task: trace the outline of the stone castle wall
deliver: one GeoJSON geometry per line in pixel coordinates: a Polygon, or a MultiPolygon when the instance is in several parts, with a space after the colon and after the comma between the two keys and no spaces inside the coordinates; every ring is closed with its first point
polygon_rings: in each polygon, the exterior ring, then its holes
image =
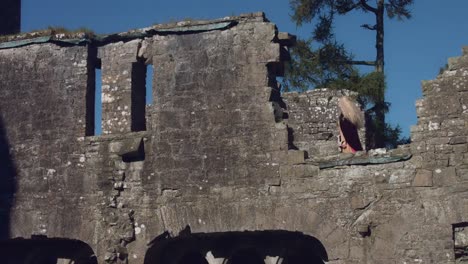
{"type": "MultiPolygon", "coordinates": [[[[8,238],[42,236],[23,242],[19,258],[27,258],[36,253],[25,250],[26,244],[41,246],[81,242],[96,254],[98,263],[183,263],[184,257],[201,256],[209,263],[221,263],[245,256],[256,256],[268,263],[304,258],[316,263],[452,263],[463,260],[467,248],[465,227],[468,220],[466,172],[467,140],[464,100],[467,89],[467,55],[452,60],[451,69],[423,86],[424,98],[417,103],[419,121],[412,131],[413,143],[385,153],[370,152],[353,155],[338,155],[334,136],[337,114],[336,107],[321,102],[325,98],[335,102],[342,92],[322,90],[302,95],[290,94],[280,99],[275,76],[280,76],[290,40],[259,13],[207,22],[185,22],[172,25],[161,25],[104,39],[72,44],[55,41],[0,49],[0,158],[0,198],[0,243],[13,254],[16,245],[8,238]],[[95,68],[102,68],[102,135],[93,135],[95,68]],[[154,66],[152,104],[142,107],[144,71],[147,64],[154,66]],[[324,107],[319,116],[315,107],[324,107]]],[[[60,247],[61,257],[76,257],[60,247]]]]}

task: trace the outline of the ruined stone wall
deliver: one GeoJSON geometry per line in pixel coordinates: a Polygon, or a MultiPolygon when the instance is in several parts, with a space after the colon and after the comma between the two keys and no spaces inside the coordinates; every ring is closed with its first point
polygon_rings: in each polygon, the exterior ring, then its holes
{"type": "MultiPolygon", "coordinates": [[[[28,237],[33,234],[79,239],[91,245],[100,262],[116,262],[120,258],[139,263],[143,261],[147,242],[166,231],[176,232],[189,224],[196,230],[210,231],[231,229],[226,221],[209,217],[211,211],[220,206],[218,198],[227,202],[259,192],[256,186],[279,182],[279,156],[287,156],[287,126],[275,121],[271,95],[276,86],[275,74],[280,62],[281,41],[275,27],[260,14],[212,22],[202,22],[192,27],[209,27],[203,30],[187,30],[183,33],[148,34],[146,38],[89,45],[68,46],[59,42],[28,45],[0,51],[2,70],[2,117],[4,121],[5,141],[12,149],[7,154],[16,169],[8,175],[17,186],[16,190],[8,190],[7,198],[15,201],[3,212],[10,218],[7,237],[28,237]],[[92,136],[92,126],[95,68],[102,68],[103,136],[92,136]],[[141,88],[142,69],[147,64],[154,64],[153,93],[154,104],[141,109],[141,91],[135,92],[135,87],[141,88]],[[189,215],[184,211],[194,206],[197,214],[189,215]],[[222,24],[219,30],[208,29],[212,25],[222,24]],[[192,202],[207,203],[197,208],[192,202]],[[145,124],[134,127],[135,120],[145,124]],[[188,217],[184,220],[178,219],[184,214],[188,217]]],[[[177,24],[168,28],[185,28],[177,24]]]]}
{"type": "Polygon", "coordinates": [[[85,236],[87,220],[82,222],[76,215],[90,215],[93,207],[79,198],[92,192],[91,184],[87,180],[83,164],[85,157],[79,150],[85,135],[86,107],[85,100],[88,81],[88,47],[77,47],[64,48],[51,44],[44,44],[0,51],[0,73],[2,77],[0,83],[0,101],[2,140],[11,150],[4,149],[2,163],[2,183],[9,182],[10,188],[3,189],[3,199],[13,199],[14,204],[10,217],[11,228],[5,235],[12,237],[27,234],[49,234],[54,236],[75,235],[85,236]],[[66,214],[72,210],[78,214],[74,215],[66,214]],[[73,225],[69,226],[71,218],[73,225]]]}
{"type": "Polygon", "coordinates": [[[436,79],[423,85],[424,98],[417,103],[419,122],[412,130],[413,142],[396,150],[342,155],[327,155],[336,141],[327,142],[321,135],[334,133],[336,107],[328,103],[337,101],[338,93],[329,100],[330,91],[316,91],[327,93],[327,103],[313,93],[286,95],[284,111],[275,78],[280,73],[288,41],[260,13],[208,22],[185,22],[172,25],[161,25],[87,44],[71,45],[58,42],[35,44],[0,50],[0,158],[1,185],[0,221],[1,239],[37,235],[66,239],[77,239],[89,245],[97,256],[98,263],[145,263],[163,259],[162,263],[180,263],[182,257],[195,253],[214,264],[253,250],[267,263],[290,258],[296,248],[305,248],[307,259],[319,263],[454,263],[463,259],[466,251],[467,196],[466,169],[467,142],[465,110],[467,55],[454,59],[450,69],[436,79]],[[102,70],[103,135],[92,135],[92,126],[95,70],[99,66],[102,70]],[[143,69],[149,64],[154,66],[152,105],[141,106],[143,69]],[[293,138],[286,126],[293,127],[293,138]]]}
{"type": "MultiPolygon", "coordinates": [[[[394,156],[411,153],[413,157],[406,161],[379,165],[355,166],[336,166],[332,168],[324,166],[333,161],[316,161],[321,168],[318,174],[311,174],[304,179],[295,178],[285,181],[282,176],[282,184],[276,189],[288,196],[287,201],[304,195],[316,197],[310,207],[314,213],[318,212],[316,228],[308,232],[315,235],[327,248],[332,263],[457,263],[466,261],[467,244],[466,239],[467,215],[466,217],[467,188],[466,179],[467,125],[465,101],[467,86],[467,56],[465,48],[463,56],[449,60],[450,68],[432,81],[423,82],[423,98],[417,102],[418,124],[412,128],[412,144],[389,152],[383,156],[394,156]],[[304,187],[302,195],[297,192],[304,187]],[[320,199],[324,199],[323,203],[319,204],[320,199]]],[[[342,164],[350,164],[348,159],[343,157],[342,164]]],[[[358,162],[362,162],[361,157],[354,157],[358,162]]],[[[373,160],[371,155],[367,161],[373,160]]]]}
{"type": "Polygon", "coordinates": [[[219,228],[214,226],[209,212],[220,206],[215,197],[227,195],[226,201],[231,201],[230,193],[237,189],[249,189],[243,195],[254,192],[258,183],[277,181],[279,176],[278,163],[272,162],[272,153],[287,153],[287,133],[285,125],[275,123],[270,95],[272,90],[267,64],[280,62],[280,44],[276,43],[276,30],[273,24],[265,22],[260,15],[227,30],[187,34],[157,35],[141,40],[112,43],[99,48],[97,54],[101,57],[103,85],[103,133],[111,136],[92,137],[90,143],[100,149],[96,155],[89,154],[87,162],[89,168],[96,168],[97,177],[108,180],[107,186],[103,185],[101,190],[108,201],[102,210],[105,216],[116,215],[102,222],[102,244],[108,245],[97,251],[106,251],[106,257],[112,258],[112,248],[118,251],[121,237],[128,242],[129,257],[138,263],[144,256],[147,242],[155,236],[169,230],[176,232],[189,224],[196,230],[212,231],[226,228],[227,223],[221,220],[219,228]],[[132,69],[139,60],[154,66],[152,105],[146,108],[147,133],[119,135],[131,131],[132,101],[132,69]],[[125,160],[123,154],[134,151],[139,148],[144,149],[135,160],[125,160]],[[185,211],[190,208],[198,213],[192,214],[185,211]],[[129,210],[133,210],[132,217],[128,217],[129,210]],[[128,149],[129,145],[135,145],[135,149],[128,149]],[[198,206],[194,204],[202,201],[203,205],[198,206]]]}

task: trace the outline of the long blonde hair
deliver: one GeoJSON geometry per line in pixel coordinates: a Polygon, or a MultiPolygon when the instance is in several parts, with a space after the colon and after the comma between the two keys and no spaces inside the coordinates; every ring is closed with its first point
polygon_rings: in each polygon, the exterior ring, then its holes
{"type": "Polygon", "coordinates": [[[344,96],[339,99],[338,105],[342,115],[345,118],[353,124],[356,128],[360,128],[363,127],[364,123],[361,111],[358,107],[356,102],[348,96],[344,96]]]}

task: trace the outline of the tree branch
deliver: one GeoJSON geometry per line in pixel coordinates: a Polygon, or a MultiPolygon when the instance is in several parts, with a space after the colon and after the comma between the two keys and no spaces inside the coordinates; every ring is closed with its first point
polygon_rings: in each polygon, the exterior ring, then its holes
{"type": "Polygon", "coordinates": [[[339,13],[342,14],[349,13],[347,12],[351,11],[360,6],[360,4],[358,1],[357,3],[353,3],[353,4],[348,6],[344,5],[340,6],[338,4],[337,8],[339,13]]]}
{"type": "Polygon", "coordinates": [[[365,24],[361,25],[361,27],[369,30],[376,30],[377,28],[377,26],[375,25],[372,26],[368,24],[365,24]]]}
{"type": "Polygon", "coordinates": [[[366,0],[360,0],[360,4],[367,10],[374,13],[377,13],[377,9],[367,4],[366,0]]]}
{"type": "Polygon", "coordinates": [[[376,65],[376,61],[345,61],[345,63],[352,65],[359,65],[374,66],[376,65]]]}

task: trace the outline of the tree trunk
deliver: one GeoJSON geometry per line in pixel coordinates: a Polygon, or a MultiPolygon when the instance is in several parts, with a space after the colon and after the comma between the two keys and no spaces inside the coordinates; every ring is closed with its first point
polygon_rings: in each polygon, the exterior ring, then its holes
{"type": "MultiPolygon", "coordinates": [[[[376,58],[375,71],[379,73],[384,74],[384,0],[378,0],[376,12],[376,58]]],[[[375,128],[374,141],[375,147],[382,148],[380,147],[385,147],[385,106],[384,108],[385,100],[385,87],[376,87],[376,89],[379,89],[379,102],[375,102],[377,107],[375,112],[376,116],[375,117],[376,119],[374,124],[375,128]]]]}
{"type": "Polygon", "coordinates": [[[384,73],[384,0],[378,0],[377,11],[375,14],[376,16],[376,66],[375,68],[376,72],[384,73]]]}

